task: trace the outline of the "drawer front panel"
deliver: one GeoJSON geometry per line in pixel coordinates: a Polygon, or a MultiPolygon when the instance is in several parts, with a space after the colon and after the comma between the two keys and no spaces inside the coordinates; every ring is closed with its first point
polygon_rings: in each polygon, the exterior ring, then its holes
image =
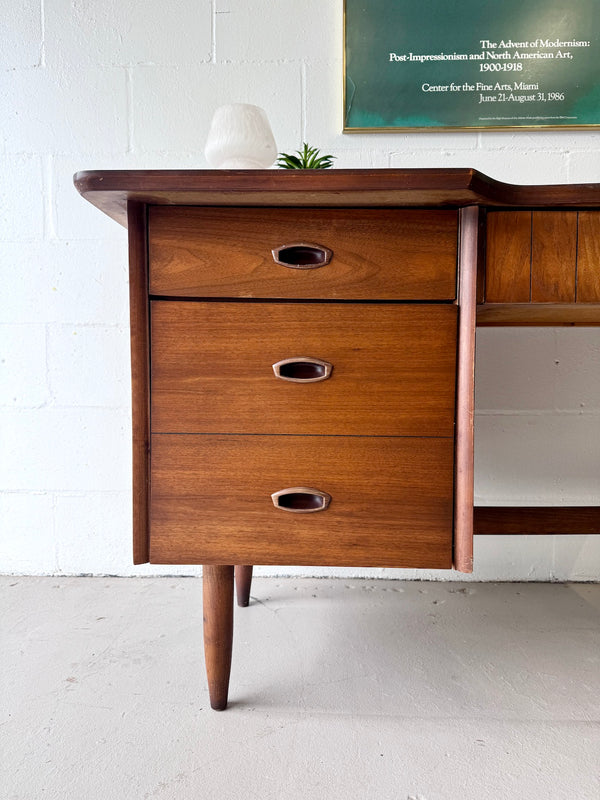
{"type": "Polygon", "coordinates": [[[449,568],[451,564],[453,497],[453,441],[446,439],[363,437],[153,435],[151,460],[150,557],[155,563],[288,564],[449,568]],[[274,506],[271,494],[292,487],[309,487],[331,495],[328,509],[312,513],[290,513],[274,506]]]}
{"type": "Polygon", "coordinates": [[[452,210],[372,209],[211,208],[154,206],[149,209],[150,294],[166,296],[319,299],[373,299],[450,300],[456,298],[457,212],[452,210]],[[322,257],[312,252],[300,252],[299,245],[316,247],[321,253],[331,250],[330,262],[318,268],[292,268],[275,263],[272,250],[288,248],[280,257],[287,263],[318,261],[322,257]]]}
{"type": "MultiPolygon", "coordinates": [[[[231,433],[453,436],[454,420],[457,310],[454,305],[243,303],[153,301],[151,310],[152,328],[152,428],[153,432],[204,433],[231,433]],[[278,362],[298,358],[318,359],[332,364],[331,376],[324,380],[306,383],[277,379],[272,366],[278,362]]],[[[300,376],[314,374],[301,363],[294,366],[300,376]]]]}

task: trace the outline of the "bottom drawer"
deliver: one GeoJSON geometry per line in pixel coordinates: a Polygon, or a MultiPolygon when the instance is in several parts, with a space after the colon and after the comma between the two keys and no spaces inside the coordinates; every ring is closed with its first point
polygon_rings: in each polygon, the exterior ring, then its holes
{"type": "Polygon", "coordinates": [[[257,564],[450,568],[452,555],[453,499],[453,438],[154,434],[151,442],[150,562],[157,563],[257,564]],[[309,487],[331,495],[329,507],[312,513],[293,513],[274,506],[271,494],[292,487],[309,487]]]}

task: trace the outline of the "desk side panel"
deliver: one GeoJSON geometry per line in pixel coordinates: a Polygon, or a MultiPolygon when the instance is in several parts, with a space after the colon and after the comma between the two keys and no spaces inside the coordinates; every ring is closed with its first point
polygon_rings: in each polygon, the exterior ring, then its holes
{"type": "Polygon", "coordinates": [[[455,474],[454,543],[453,563],[456,570],[471,574],[473,567],[473,514],[474,492],[474,379],[477,278],[479,259],[479,207],[472,206],[460,211],[459,272],[459,289],[458,293],[459,313],[456,416],[455,474]]]}
{"type": "Polygon", "coordinates": [[[148,517],[149,471],[148,467],[150,434],[149,395],[149,323],[147,253],[147,213],[145,204],[130,203],[128,207],[131,351],[132,400],[133,538],[133,564],[148,563],[149,557],[148,517]]]}

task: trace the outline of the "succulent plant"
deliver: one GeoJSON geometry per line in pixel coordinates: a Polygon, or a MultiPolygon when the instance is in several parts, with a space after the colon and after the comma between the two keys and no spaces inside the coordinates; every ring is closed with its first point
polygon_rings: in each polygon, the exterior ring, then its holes
{"type": "Polygon", "coordinates": [[[283,153],[279,154],[277,166],[283,169],[326,169],[332,167],[335,156],[331,155],[320,155],[320,150],[315,147],[309,147],[307,143],[303,143],[302,150],[295,151],[295,155],[283,153]]]}

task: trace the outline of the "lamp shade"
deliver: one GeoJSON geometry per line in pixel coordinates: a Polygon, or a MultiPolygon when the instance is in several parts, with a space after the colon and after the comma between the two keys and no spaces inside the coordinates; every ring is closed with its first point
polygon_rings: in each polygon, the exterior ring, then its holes
{"type": "Polygon", "coordinates": [[[221,106],[215,110],[205,148],[205,157],[210,167],[222,169],[244,169],[267,168],[273,164],[277,155],[277,148],[266,113],[262,108],[254,105],[237,103],[221,106]]]}

